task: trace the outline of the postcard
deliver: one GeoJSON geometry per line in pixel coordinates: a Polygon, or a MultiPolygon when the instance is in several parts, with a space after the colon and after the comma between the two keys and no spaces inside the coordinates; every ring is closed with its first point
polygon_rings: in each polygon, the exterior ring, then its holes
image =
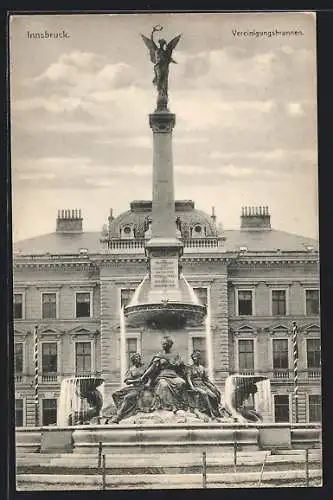
{"type": "Polygon", "coordinates": [[[321,428],[321,351],[317,160],[316,17],[315,12],[111,13],[11,14],[9,30],[12,200],[16,486],[19,491],[225,488],[318,487],[322,485],[321,428]]]}

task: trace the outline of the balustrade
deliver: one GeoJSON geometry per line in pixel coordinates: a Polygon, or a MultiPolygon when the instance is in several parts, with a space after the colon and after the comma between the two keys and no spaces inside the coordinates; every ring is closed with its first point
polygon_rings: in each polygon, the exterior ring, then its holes
{"type": "MultiPolygon", "coordinates": [[[[108,241],[108,248],[110,251],[127,253],[128,252],[134,252],[140,250],[144,250],[146,242],[146,239],[116,239],[108,241]]],[[[223,238],[215,237],[209,237],[205,238],[201,238],[183,239],[184,249],[205,249],[218,248],[223,246],[223,238]]]]}
{"type": "Polygon", "coordinates": [[[273,378],[276,379],[289,379],[290,377],[290,370],[288,369],[274,369],[273,372],[273,378]]]}
{"type": "Polygon", "coordinates": [[[42,374],[39,378],[40,380],[38,381],[45,383],[56,383],[59,381],[58,376],[58,374],[54,373],[50,373],[52,374],[42,374]]]}

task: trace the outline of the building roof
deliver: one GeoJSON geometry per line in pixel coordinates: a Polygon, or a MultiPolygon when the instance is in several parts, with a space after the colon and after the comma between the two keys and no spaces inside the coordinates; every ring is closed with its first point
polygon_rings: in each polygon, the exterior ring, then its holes
{"type": "MultiPolygon", "coordinates": [[[[130,210],[124,212],[110,221],[109,230],[110,237],[118,239],[121,235],[121,228],[127,225],[134,226],[134,231],[137,238],[144,238],[146,229],[145,222],[152,214],[152,201],[148,200],[135,200],[130,203],[130,210]]],[[[180,218],[182,226],[182,235],[186,238],[190,237],[190,232],[192,227],[199,225],[205,228],[205,236],[217,236],[217,230],[214,220],[211,216],[204,212],[195,208],[195,203],[191,200],[175,200],[175,216],[180,218]]]]}
{"type": "Polygon", "coordinates": [[[242,247],[246,247],[248,251],[258,252],[273,251],[293,251],[297,252],[308,251],[312,248],[317,251],[319,247],[317,240],[299,235],[278,230],[272,229],[270,230],[227,230],[223,233],[226,237],[225,245],[228,250],[233,251],[237,251],[242,247]]]}
{"type": "MultiPolygon", "coordinates": [[[[318,251],[318,241],[314,239],[305,237],[282,231],[271,229],[273,230],[227,230],[223,231],[223,235],[226,239],[224,243],[225,250],[232,252],[241,250],[243,248],[249,252],[272,252],[281,251],[308,252],[312,248],[318,251]]],[[[101,232],[87,232],[68,234],[56,233],[52,233],[39,236],[16,242],[13,246],[14,256],[22,254],[28,255],[45,254],[73,254],[78,253],[82,250],[92,253],[98,253],[106,250],[106,245],[100,242],[101,232]]]]}
{"type": "Polygon", "coordinates": [[[53,254],[72,254],[79,253],[81,249],[86,249],[90,253],[97,253],[106,247],[99,241],[101,236],[99,232],[90,232],[74,233],[70,234],[53,232],[51,233],[31,238],[14,243],[13,248],[14,256],[15,253],[30,254],[44,254],[48,253],[53,254]]]}

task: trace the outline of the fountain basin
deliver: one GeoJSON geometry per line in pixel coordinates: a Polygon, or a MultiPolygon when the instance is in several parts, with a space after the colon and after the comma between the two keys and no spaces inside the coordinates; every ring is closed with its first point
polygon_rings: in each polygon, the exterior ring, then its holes
{"type": "MultiPolygon", "coordinates": [[[[16,428],[16,449],[21,452],[39,452],[43,434],[50,433],[56,436],[62,433],[71,434],[73,453],[84,454],[97,454],[100,441],[106,453],[151,453],[180,452],[189,453],[196,450],[206,450],[226,452],[232,452],[236,441],[239,451],[252,451],[264,449],[286,449],[286,433],[289,437],[289,449],[321,448],[321,426],[316,424],[265,423],[259,424],[215,423],[199,423],[197,424],[183,424],[137,425],[133,424],[123,425],[119,424],[105,425],[88,425],[64,427],[16,428]],[[270,430],[274,432],[274,443],[265,442],[265,435],[270,435],[270,430]]],[[[69,452],[68,448],[64,448],[61,452],[69,452]]],[[[44,452],[48,451],[44,448],[44,452]]]]}
{"type": "Polygon", "coordinates": [[[180,329],[186,326],[190,327],[194,327],[202,324],[206,314],[206,306],[199,304],[193,304],[167,301],[162,303],[150,303],[134,305],[129,305],[124,308],[124,312],[126,319],[126,325],[132,327],[147,327],[153,329],[180,329]]]}
{"type": "Polygon", "coordinates": [[[98,417],[103,404],[103,399],[102,395],[98,389],[104,382],[104,378],[89,376],[79,376],[77,377],[70,377],[62,380],[60,392],[59,404],[57,414],[57,424],[60,426],[65,426],[77,423],[83,423],[90,420],[93,417],[98,417]]]}

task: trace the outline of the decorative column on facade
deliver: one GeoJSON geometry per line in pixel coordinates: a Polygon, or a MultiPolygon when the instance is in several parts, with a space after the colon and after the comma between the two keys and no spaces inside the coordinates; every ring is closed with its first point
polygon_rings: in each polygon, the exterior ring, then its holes
{"type": "Polygon", "coordinates": [[[219,277],[212,283],[210,291],[211,297],[211,301],[212,315],[215,327],[213,331],[212,339],[213,343],[214,360],[215,380],[219,385],[224,386],[225,379],[229,374],[229,339],[228,316],[228,291],[227,270],[225,265],[225,274],[221,276],[221,272],[219,269],[219,277]]]}
{"type": "Polygon", "coordinates": [[[101,280],[101,290],[100,335],[101,365],[101,376],[105,381],[105,387],[111,386],[114,387],[118,387],[120,383],[120,375],[117,360],[117,346],[119,335],[119,322],[117,289],[113,281],[103,278],[101,280]]]}

